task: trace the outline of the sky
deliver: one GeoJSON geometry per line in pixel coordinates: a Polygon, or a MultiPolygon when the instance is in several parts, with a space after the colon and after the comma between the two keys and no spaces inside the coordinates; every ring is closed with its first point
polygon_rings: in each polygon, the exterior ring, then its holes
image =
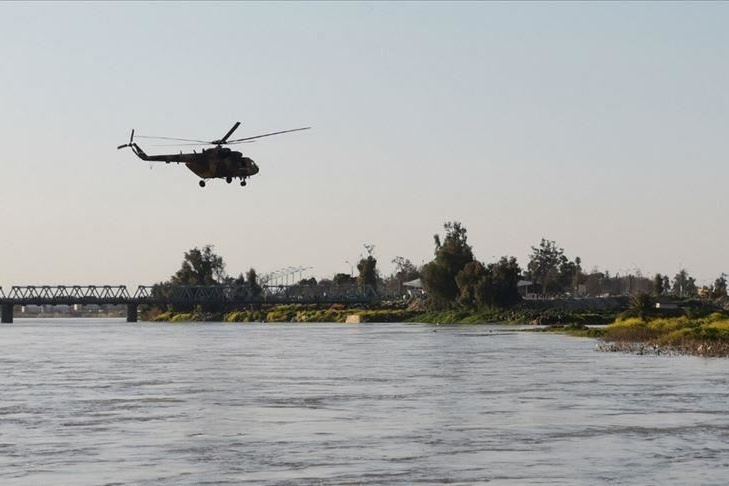
{"type": "MultiPolygon", "coordinates": [[[[675,275],[683,267],[703,285],[729,270],[728,180],[729,118],[729,3],[719,2],[508,2],[292,2],[86,2],[82,3],[4,2],[0,4],[0,169],[0,285],[143,285],[167,280],[180,267],[185,251],[211,244],[234,276],[253,267],[260,275],[290,267],[305,267],[304,275],[325,278],[350,271],[371,244],[382,274],[391,274],[396,255],[420,265],[433,259],[434,237],[449,220],[463,223],[476,258],[486,262],[513,255],[525,269],[532,249],[543,238],[555,241],[570,259],[580,256],[584,270],[675,275]],[[238,120],[236,138],[309,125],[312,129],[237,146],[261,168],[245,188],[217,180],[200,189],[197,176],[181,165],[150,164],[115,146],[127,142],[132,127],[140,134],[200,139],[220,138],[238,120]]],[[[181,149],[139,143],[150,155],[181,149]]]]}

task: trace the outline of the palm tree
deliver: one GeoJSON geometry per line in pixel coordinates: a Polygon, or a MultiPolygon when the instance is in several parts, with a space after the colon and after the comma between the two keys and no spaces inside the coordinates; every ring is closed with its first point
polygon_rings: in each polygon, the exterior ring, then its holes
{"type": "Polygon", "coordinates": [[[631,296],[628,310],[632,314],[638,317],[645,322],[650,314],[655,310],[655,302],[652,296],[645,292],[639,292],[631,296]]]}

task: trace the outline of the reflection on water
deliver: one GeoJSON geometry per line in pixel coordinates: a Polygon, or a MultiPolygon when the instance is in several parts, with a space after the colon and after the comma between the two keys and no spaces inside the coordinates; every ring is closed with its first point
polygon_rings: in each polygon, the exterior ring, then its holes
{"type": "Polygon", "coordinates": [[[0,484],[15,484],[307,484],[478,483],[517,484],[725,484],[729,457],[728,360],[595,353],[593,341],[561,336],[514,332],[508,328],[476,326],[281,324],[129,324],[115,320],[20,320],[0,328],[0,484]]]}

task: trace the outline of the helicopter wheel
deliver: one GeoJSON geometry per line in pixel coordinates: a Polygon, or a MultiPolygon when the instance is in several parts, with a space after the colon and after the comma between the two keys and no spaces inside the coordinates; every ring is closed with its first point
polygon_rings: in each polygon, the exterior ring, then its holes
{"type": "Polygon", "coordinates": [[[199,182],[199,186],[202,188],[204,188],[206,184],[207,183],[203,180],[200,180],[199,182]]]}
{"type": "Polygon", "coordinates": [[[242,181],[241,179],[240,185],[242,186],[246,186],[246,184],[247,184],[245,179],[243,179],[242,181]]]}
{"type": "Polygon", "coordinates": [[[229,185],[232,181],[232,177],[228,176],[227,178],[226,176],[226,181],[229,185]]]}

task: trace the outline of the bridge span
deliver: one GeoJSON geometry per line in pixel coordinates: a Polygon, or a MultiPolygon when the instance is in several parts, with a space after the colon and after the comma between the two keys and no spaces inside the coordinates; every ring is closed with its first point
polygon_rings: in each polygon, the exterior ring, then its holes
{"type": "Polygon", "coordinates": [[[0,286],[0,323],[12,323],[15,306],[38,305],[126,305],[126,322],[137,322],[139,305],[193,307],[199,305],[231,310],[244,307],[277,304],[369,304],[379,299],[376,291],[370,286],[342,285],[266,285],[256,292],[247,285],[181,286],[162,285],[148,286],[138,286],[133,292],[123,285],[59,285],[55,286],[12,286],[6,294],[0,286]]]}

